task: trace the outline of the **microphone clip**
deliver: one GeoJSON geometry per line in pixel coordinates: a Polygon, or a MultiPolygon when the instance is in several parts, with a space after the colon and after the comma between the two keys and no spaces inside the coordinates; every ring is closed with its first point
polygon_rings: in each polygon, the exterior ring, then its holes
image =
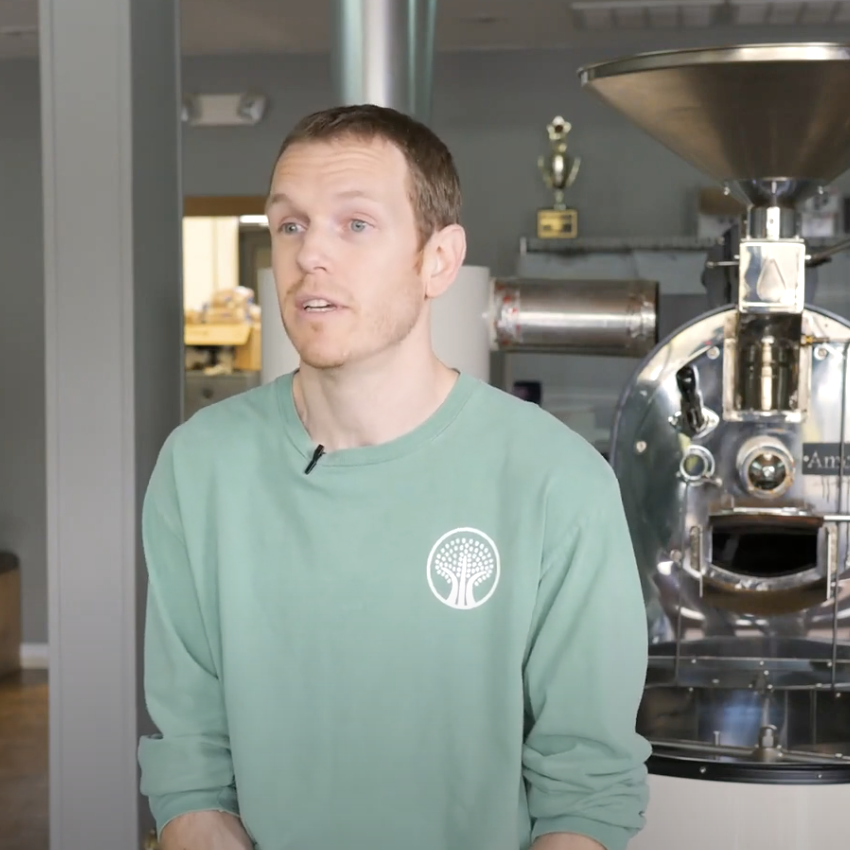
{"type": "Polygon", "coordinates": [[[318,445],[312,456],[310,461],[305,469],[304,474],[307,475],[314,469],[318,462],[325,452],[323,445],[318,445]]]}

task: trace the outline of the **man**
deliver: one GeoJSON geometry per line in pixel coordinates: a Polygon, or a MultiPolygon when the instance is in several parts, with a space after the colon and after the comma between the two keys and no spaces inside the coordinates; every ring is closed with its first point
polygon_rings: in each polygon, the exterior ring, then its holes
{"type": "Polygon", "coordinates": [[[272,176],[268,208],[274,270],[284,325],[301,358],[297,372],[199,412],[170,435],[144,499],[143,531],[150,583],[145,645],[147,705],[160,734],[141,740],[142,792],[148,796],[166,850],[621,850],[643,825],[648,745],[634,730],[648,656],[643,600],[616,479],[592,447],[544,411],[454,370],[436,359],[430,343],[429,304],[451,285],[466,255],[458,176],[447,148],[427,128],[390,109],[357,105],[306,117],[285,141],[272,176]]]}

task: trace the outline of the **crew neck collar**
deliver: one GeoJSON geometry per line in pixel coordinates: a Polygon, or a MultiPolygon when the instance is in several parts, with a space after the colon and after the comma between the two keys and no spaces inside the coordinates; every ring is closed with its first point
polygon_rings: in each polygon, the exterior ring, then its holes
{"type": "MultiPolygon", "coordinates": [[[[461,372],[447,397],[434,413],[414,429],[392,440],[376,445],[336,450],[322,455],[322,467],[347,467],[374,464],[389,461],[414,452],[434,439],[454,421],[471,396],[478,382],[473,376],[461,372]]],[[[317,447],[307,431],[296,409],[293,393],[294,371],[275,379],[276,390],[285,432],[297,451],[307,460],[312,457],[317,447]]]]}

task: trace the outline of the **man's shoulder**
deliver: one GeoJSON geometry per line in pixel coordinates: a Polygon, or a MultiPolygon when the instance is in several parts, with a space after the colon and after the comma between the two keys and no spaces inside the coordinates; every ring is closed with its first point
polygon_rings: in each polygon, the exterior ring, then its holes
{"type": "Polygon", "coordinates": [[[280,431],[279,385],[276,381],[240,393],[216,402],[195,412],[171,432],[163,448],[175,461],[208,458],[214,454],[218,456],[225,452],[238,451],[239,447],[254,443],[265,435],[280,431]]]}
{"type": "Polygon", "coordinates": [[[159,512],[168,515],[180,514],[180,502],[199,503],[219,484],[226,486],[233,475],[259,459],[282,431],[279,402],[279,381],[251,389],[202,408],[173,429],[164,440],[148,480],[144,502],[146,514],[155,506],[159,512]]]}
{"type": "Polygon", "coordinates": [[[495,387],[484,385],[478,393],[477,427],[490,435],[494,449],[504,452],[527,481],[545,482],[545,490],[551,494],[559,493],[559,498],[575,497],[576,505],[603,504],[606,499],[619,498],[619,485],[613,470],[604,456],[589,440],[541,406],[521,399],[495,387]]]}
{"type": "Polygon", "coordinates": [[[479,414],[488,421],[487,427],[502,438],[524,447],[533,455],[543,457],[548,456],[549,460],[568,461],[598,469],[609,469],[608,464],[600,452],[584,437],[542,406],[522,399],[493,386],[483,385],[479,393],[480,405],[479,414]]]}

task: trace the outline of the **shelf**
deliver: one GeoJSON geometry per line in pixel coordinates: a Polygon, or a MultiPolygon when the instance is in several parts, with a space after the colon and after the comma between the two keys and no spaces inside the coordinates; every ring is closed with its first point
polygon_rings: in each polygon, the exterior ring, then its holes
{"type": "Polygon", "coordinates": [[[254,327],[249,323],[236,323],[232,324],[185,324],[184,340],[185,346],[241,346],[247,343],[254,327]]]}

